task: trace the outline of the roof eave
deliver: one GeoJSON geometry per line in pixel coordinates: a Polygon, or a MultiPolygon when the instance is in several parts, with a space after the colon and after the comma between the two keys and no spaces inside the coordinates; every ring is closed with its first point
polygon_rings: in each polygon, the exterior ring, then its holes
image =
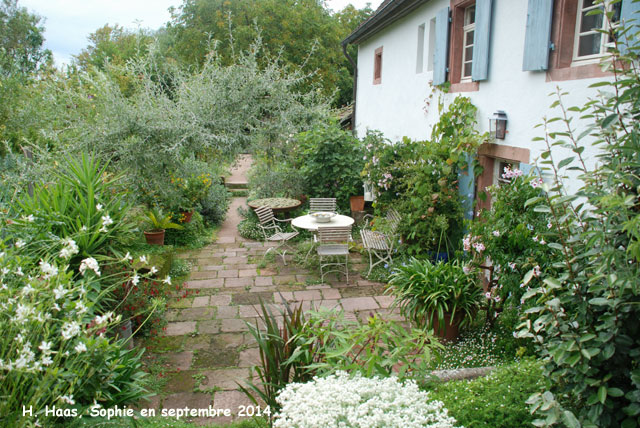
{"type": "Polygon", "coordinates": [[[410,13],[418,7],[431,0],[396,0],[390,2],[383,8],[378,11],[349,35],[349,36],[342,41],[342,45],[351,44],[359,44],[394,22],[410,13]]]}

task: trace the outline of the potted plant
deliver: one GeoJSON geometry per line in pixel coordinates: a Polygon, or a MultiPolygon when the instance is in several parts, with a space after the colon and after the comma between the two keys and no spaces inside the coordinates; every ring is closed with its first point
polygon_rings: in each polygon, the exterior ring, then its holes
{"type": "Polygon", "coordinates": [[[476,284],[477,276],[458,261],[432,263],[431,261],[412,258],[410,262],[399,267],[392,273],[390,283],[390,290],[396,297],[396,301],[404,315],[420,325],[434,330],[437,335],[448,340],[455,340],[458,336],[459,328],[471,322],[480,304],[482,296],[482,288],[476,284]]]}
{"type": "Polygon", "coordinates": [[[171,221],[171,215],[164,215],[161,210],[157,208],[153,208],[146,214],[150,229],[144,232],[147,243],[151,245],[164,245],[165,229],[182,229],[182,226],[171,221]]]}

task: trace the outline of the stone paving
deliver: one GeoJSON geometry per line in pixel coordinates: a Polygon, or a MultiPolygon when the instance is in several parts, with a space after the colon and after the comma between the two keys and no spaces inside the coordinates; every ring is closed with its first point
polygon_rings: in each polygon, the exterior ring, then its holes
{"type": "Polygon", "coordinates": [[[148,407],[177,408],[208,408],[209,404],[216,408],[230,408],[234,416],[195,420],[202,423],[227,422],[236,419],[239,405],[249,405],[250,401],[238,388],[236,382],[242,383],[249,375],[249,368],[259,362],[259,354],[246,322],[256,323],[262,300],[277,312],[282,306],[282,298],[295,304],[301,301],[305,310],[313,306],[338,307],[344,310],[348,318],[364,320],[374,311],[394,318],[398,317],[388,309],[393,299],[383,295],[384,284],[366,281],[356,273],[367,267],[359,253],[351,253],[350,262],[353,273],[348,284],[329,275],[326,284],[319,283],[317,274],[293,263],[284,264],[279,256],[272,262],[261,264],[266,247],[262,242],[250,241],[238,236],[236,227],[240,219],[237,208],[246,204],[246,198],[234,198],[215,242],[199,250],[180,255],[193,263],[191,275],[185,286],[193,292],[186,298],[177,298],[170,302],[167,314],[168,323],[164,337],[159,338],[155,352],[162,351],[168,365],[169,379],[162,395],[152,398],[148,407]]]}

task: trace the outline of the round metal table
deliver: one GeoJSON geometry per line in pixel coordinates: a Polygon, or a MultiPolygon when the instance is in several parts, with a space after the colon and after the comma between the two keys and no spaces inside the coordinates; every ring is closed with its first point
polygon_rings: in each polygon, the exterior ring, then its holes
{"type": "Polygon", "coordinates": [[[318,226],[326,226],[335,227],[348,226],[354,224],[355,220],[353,218],[343,215],[338,214],[334,217],[328,222],[319,222],[309,215],[306,215],[294,218],[291,223],[294,227],[307,230],[314,232],[318,230],[318,226]]]}

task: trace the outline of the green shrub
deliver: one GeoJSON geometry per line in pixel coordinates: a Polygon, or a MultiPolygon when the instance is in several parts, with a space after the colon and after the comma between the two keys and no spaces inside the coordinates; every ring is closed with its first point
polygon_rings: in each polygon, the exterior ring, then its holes
{"type": "Polygon", "coordinates": [[[430,398],[443,402],[449,413],[461,426],[477,428],[508,428],[531,427],[534,418],[529,411],[529,407],[525,402],[530,395],[540,389],[544,383],[541,366],[538,362],[530,361],[525,361],[511,365],[500,367],[485,377],[467,381],[452,381],[431,386],[430,398]]]}
{"type": "MultiPolygon", "coordinates": [[[[525,313],[526,322],[521,325],[520,336],[532,338],[545,365],[546,391],[530,398],[529,403],[540,418],[535,422],[539,426],[566,425],[570,427],[636,427],[640,416],[640,323],[640,207],[638,198],[640,186],[640,103],[640,73],[636,64],[640,48],[637,42],[637,27],[616,29],[634,43],[624,56],[606,60],[605,67],[616,67],[614,78],[592,85],[599,88],[598,97],[582,106],[568,108],[563,103],[564,93],[557,89],[557,99],[551,107],[559,106],[558,116],[544,121],[544,136],[535,139],[545,142],[546,148],[541,155],[540,165],[552,174],[551,182],[541,184],[545,194],[526,202],[531,209],[549,214],[554,244],[549,246],[556,263],[549,269],[532,269],[524,274],[523,284],[532,288],[522,297],[530,306],[525,313]],[[577,173],[582,181],[580,189],[573,195],[562,184],[566,170],[577,173]],[[599,149],[591,167],[584,156],[585,148],[594,143],[599,149]],[[570,156],[560,160],[554,146],[562,146],[570,156]],[[576,129],[577,117],[589,123],[576,129]]],[[[612,55],[619,56],[615,48],[612,55]]]]}
{"type": "Polygon", "coordinates": [[[279,162],[275,164],[268,164],[266,160],[256,159],[256,162],[251,170],[249,175],[248,186],[250,190],[250,199],[257,199],[275,197],[281,197],[297,199],[305,193],[304,178],[302,174],[299,170],[288,165],[286,161],[279,162]]]}
{"type": "Polygon", "coordinates": [[[0,241],[0,305],[3,309],[0,313],[0,369],[4,375],[0,385],[0,425],[5,426],[28,426],[28,421],[35,422],[37,418],[43,426],[48,426],[56,418],[44,414],[45,407],[74,408],[81,412],[97,402],[105,406],[123,405],[141,399],[145,394],[145,375],[140,362],[141,352],[122,350],[122,344],[106,335],[119,325],[120,317],[110,312],[102,312],[105,296],[112,291],[113,278],[109,278],[109,271],[116,270],[122,275],[122,263],[116,262],[117,268],[108,266],[104,258],[100,264],[93,258],[82,259],[78,275],[68,269],[67,259],[54,252],[41,259],[33,257],[27,248],[18,241],[9,246],[0,241]],[[23,406],[33,406],[34,416],[23,415],[23,406]]]}
{"type": "Polygon", "coordinates": [[[256,214],[252,209],[247,210],[243,209],[238,211],[243,218],[237,226],[238,232],[243,238],[248,239],[259,241],[264,241],[264,235],[261,228],[259,226],[259,220],[256,214]]]}
{"type": "Polygon", "coordinates": [[[210,242],[211,238],[211,232],[206,229],[204,225],[202,216],[198,212],[194,212],[190,222],[182,224],[183,228],[181,229],[167,229],[165,232],[165,244],[172,245],[179,247],[198,248],[203,246],[210,242]]]}
{"type": "Polygon", "coordinates": [[[225,186],[219,183],[213,183],[208,189],[205,195],[198,203],[197,210],[202,216],[206,225],[210,227],[220,224],[224,219],[226,215],[230,200],[230,195],[225,186]]]}
{"type": "Polygon", "coordinates": [[[477,278],[476,270],[465,271],[469,266],[464,266],[458,261],[432,263],[428,260],[421,260],[413,258],[407,263],[396,268],[391,277],[389,291],[395,295],[402,313],[420,326],[431,328],[442,328],[445,324],[445,313],[449,314],[451,320],[458,319],[460,327],[469,324],[472,320],[480,305],[482,290],[476,282],[477,278]]]}
{"type": "Polygon", "coordinates": [[[293,158],[297,162],[294,166],[300,173],[304,180],[306,192],[310,198],[336,198],[339,210],[343,212],[349,212],[349,197],[363,194],[362,181],[360,175],[364,165],[364,155],[362,143],[348,131],[343,130],[336,124],[317,126],[306,132],[301,133],[295,136],[296,149],[293,158]]]}
{"type": "Polygon", "coordinates": [[[127,193],[119,186],[122,176],[112,176],[107,173],[108,163],[101,165],[96,159],[83,154],[79,160],[68,159],[64,161],[52,184],[44,184],[36,186],[32,197],[25,193],[15,204],[12,210],[21,216],[9,223],[7,233],[15,240],[22,240],[26,242],[25,250],[35,259],[44,258],[49,255],[63,251],[68,246],[63,238],[74,241],[74,247],[67,252],[67,259],[71,269],[77,271],[81,260],[89,257],[98,258],[119,252],[122,246],[131,242],[135,235],[135,228],[128,216],[130,207],[125,198],[127,193]]]}

